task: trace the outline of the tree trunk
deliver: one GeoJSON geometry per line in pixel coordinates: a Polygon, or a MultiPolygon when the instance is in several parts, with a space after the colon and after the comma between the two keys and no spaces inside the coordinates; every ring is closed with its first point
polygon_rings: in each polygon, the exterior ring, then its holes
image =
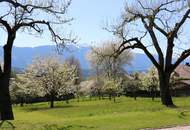
{"type": "Polygon", "coordinates": [[[116,96],[114,94],[113,99],[114,97],[114,104],[116,101],[116,96]]]}
{"type": "Polygon", "coordinates": [[[101,95],[99,93],[98,97],[100,101],[101,99],[101,95]]]}
{"type": "MultiPolygon", "coordinates": [[[[155,96],[155,92],[153,88],[151,88],[151,93],[152,101],[154,101],[155,96]]],[[[153,85],[152,87],[154,87],[153,85]]]]}
{"type": "Polygon", "coordinates": [[[12,108],[10,94],[9,89],[9,85],[11,73],[11,65],[12,61],[11,63],[12,53],[12,46],[14,38],[15,37],[9,37],[8,40],[7,44],[4,47],[4,67],[2,72],[2,69],[0,69],[0,120],[14,120],[14,118],[12,108]]]}
{"type": "Polygon", "coordinates": [[[66,98],[66,104],[69,104],[69,99],[67,95],[66,98]]]}
{"type": "Polygon", "coordinates": [[[22,96],[20,99],[20,107],[23,107],[24,105],[24,98],[22,96]]]}
{"type": "Polygon", "coordinates": [[[1,75],[0,80],[0,120],[14,120],[14,118],[12,108],[10,95],[9,90],[9,76],[5,75],[1,75]]]}
{"type": "Polygon", "coordinates": [[[101,99],[104,100],[104,94],[101,94],[101,99]]]}
{"type": "Polygon", "coordinates": [[[112,97],[110,93],[109,95],[109,99],[111,102],[112,98],[112,97]]]}
{"type": "Polygon", "coordinates": [[[50,97],[50,108],[54,108],[54,94],[51,94],[50,97]]]}
{"type": "Polygon", "coordinates": [[[98,97],[100,101],[101,99],[101,93],[99,89],[98,91],[98,97]]]}
{"type": "Polygon", "coordinates": [[[160,91],[161,101],[163,105],[170,106],[174,106],[170,92],[169,84],[170,80],[170,74],[169,74],[165,72],[166,73],[159,73],[159,81],[160,91]]]}
{"type": "Polygon", "coordinates": [[[80,101],[79,96],[78,94],[77,96],[77,102],[79,102],[80,101]]]}
{"type": "Polygon", "coordinates": [[[137,100],[137,96],[136,91],[133,91],[133,94],[134,100],[137,100]]]}
{"type": "Polygon", "coordinates": [[[155,95],[154,91],[153,93],[152,91],[152,101],[154,101],[155,95]]]}

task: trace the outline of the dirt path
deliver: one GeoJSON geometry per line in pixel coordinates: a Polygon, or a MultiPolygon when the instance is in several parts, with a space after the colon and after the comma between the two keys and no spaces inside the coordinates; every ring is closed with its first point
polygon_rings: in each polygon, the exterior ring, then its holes
{"type": "Polygon", "coordinates": [[[154,130],[190,130],[190,126],[177,126],[179,127],[169,128],[157,129],[154,130]]]}

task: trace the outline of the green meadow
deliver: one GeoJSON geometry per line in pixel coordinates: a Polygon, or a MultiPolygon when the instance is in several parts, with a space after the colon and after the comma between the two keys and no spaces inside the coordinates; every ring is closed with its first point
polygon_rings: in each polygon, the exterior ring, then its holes
{"type": "Polygon", "coordinates": [[[160,98],[153,101],[149,98],[137,98],[136,102],[133,98],[121,97],[116,99],[116,104],[112,101],[107,100],[101,100],[95,99],[82,101],[78,102],[75,100],[71,100],[69,104],[67,104],[64,102],[55,102],[55,108],[50,109],[48,103],[43,103],[29,104],[22,107],[18,106],[14,106],[15,121],[8,122],[4,122],[0,129],[5,130],[12,130],[10,129],[19,130],[137,130],[147,128],[157,128],[174,126],[179,125],[186,125],[190,124],[190,98],[174,98],[174,102],[177,107],[175,108],[168,108],[160,104],[160,98]],[[14,129],[10,124],[10,123],[16,127],[14,129]]]}

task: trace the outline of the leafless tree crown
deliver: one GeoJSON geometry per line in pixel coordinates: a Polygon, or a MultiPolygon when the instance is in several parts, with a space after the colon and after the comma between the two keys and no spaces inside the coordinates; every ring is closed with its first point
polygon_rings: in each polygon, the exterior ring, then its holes
{"type": "MultiPolygon", "coordinates": [[[[142,0],[136,0],[131,3],[127,3],[123,12],[120,23],[110,29],[106,29],[111,32],[120,39],[123,40],[122,41],[117,54],[121,54],[124,50],[137,48],[143,50],[145,53],[156,67],[161,70],[168,71],[172,72],[180,63],[190,55],[190,48],[188,48],[178,51],[179,56],[176,62],[172,61],[175,55],[176,51],[181,46],[182,40],[179,38],[184,38],[185,29],[189,29],[185,27],[190,17],[190,2],[182,0],[162,0],[158,1],[150,0],[152,1],[142,0]],[[151,50],[154,50],[158,56],[158,60],[154,57],[151,50]]],[[[188,35],[187,32],[185,35],[188,35]]]]}
{"type": "Polygon", "coordinates": [[[5,29],[8,34],[15,33],[19,30],[21,31],[25,31],[31,33],[37,32],[38,34],[42,34],[45,30],[49,31],[52,37],[52,40],[58,44],[56,45],[64,45],[64,43],[69,42],[74,42],[75,38],[72,38],[70,34],[69,34],[68,38],[62,35],[65,31],[63,26],[61,26],[61,25],[69,23],[73,20],[72,18],[68,18],[66,13],[67,13],[68,8],[71,3],[71,0],[0,0],[0,6],[1,10],[0,17],[0,26],[4,29],[5,29]],[[59,30],[57,29],[59,26],[59,30]]]}

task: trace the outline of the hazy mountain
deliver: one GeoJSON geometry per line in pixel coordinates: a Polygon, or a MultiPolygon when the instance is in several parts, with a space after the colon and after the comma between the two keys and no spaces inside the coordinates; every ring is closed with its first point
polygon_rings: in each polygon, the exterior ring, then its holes
{"type": "MultiPolygon", "coordinates": [[[[38,47],[33,47],[35,48],[27,47],[14,47],[13,50],[13,57],[12,55],[13,63],[13,67],[20,68],[24,68],[29,64],[31,63],[33,58],[36,56],[40,56],[51,55],[56,54],[56,50],[55,46],[40,46],[38,47]]],[[[68,57],[72,55],[79,59],[82,69],[85,70],[85,74],[90,68],[90,65],[88,61],[86,59],[86,55],[87,53],[90,49],[90,47],[81,47],[69,46],[68,49],[65,49],[62,54],[61,56],[63,59],[68,57]]],[[[131,65],[127,65],[126,68],[126,70],[130,72],[137,71],[145,71],[151,66],[151,62],[149,60],[146,56],[146,55],[139,53],[135,53],[134,56],[134,58],[131,65]]],[[[3,54],[1,48],[0,53],[1,59],[3,55],[3,54]]]]}
{"type": "Polygon", "coordinates": [[[134,53],[134,57],[132,61],[131,65],[127,65],[126,68],[126,69],[128,72],[141,71],[142,72],[143,70],[143,72],[148,70],[152,65],[151,61],[150,61],[146,55],[141,53],[134,53]]]}

